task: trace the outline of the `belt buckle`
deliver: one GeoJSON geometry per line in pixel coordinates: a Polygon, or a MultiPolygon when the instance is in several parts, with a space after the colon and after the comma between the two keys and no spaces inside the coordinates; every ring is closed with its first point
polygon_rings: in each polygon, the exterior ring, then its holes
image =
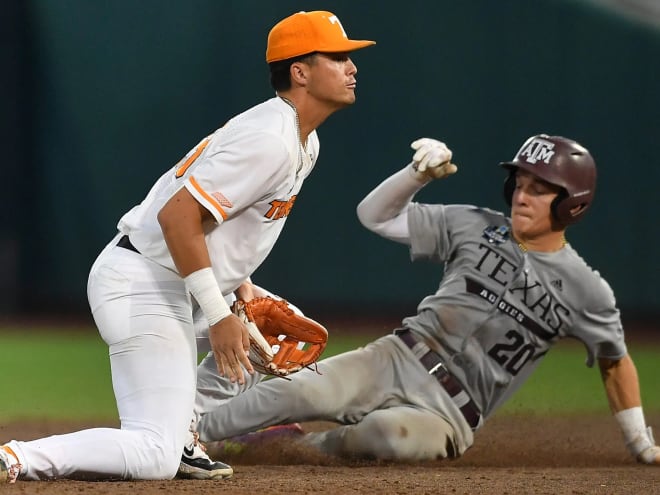
{"type": "Polygon", "coordinates": [[[447,372],[447,370],[443,362],[440,362],[428,370],[428,374],[433,375],[434,375],[439,371],[443,371],[447,372]]]}

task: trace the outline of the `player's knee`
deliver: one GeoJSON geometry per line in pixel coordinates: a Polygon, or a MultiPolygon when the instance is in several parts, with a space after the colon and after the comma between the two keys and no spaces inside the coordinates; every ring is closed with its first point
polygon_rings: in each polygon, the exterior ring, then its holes
{"type": "Polygon", "coordinates": [[[360,457],[374,458],[386,460],[394,460],[400,458],[398,447],[402,433],[400,429],[390,422],[377,417],[367,417],[359,424],[347,429],[344,439],[344,449],[346,454],[353,455],[360,457]]]}
{"type": "Polygon", "coordinates": [[[170,480],[175,477],[179,467],[181,456],[163,455],[154,455],[154,456],[151,462],[145,462],[135,470],[131,477],[132,479],[153,480],[170,480]]]}
{"type": "Polygon", "coordinates": [[[174,478],[178,470],[182,452],[175,449],[171,442],[166,441],[163,437],[157,437],[149,435],[143,435],[142,448],[136,448],[134,462],[129,462],[128,468],[129,474],[129,478],[133,479],[152,480],[169,480],[174,478]]]}
{"type": "Polygon", "coordinates": [[[153,475],[150,479],[169,480],[173,479],[176,475],[181,461],[181,452],[176,453],[170,452],[161,456],[158,466],[155,469],[153,475]]]}
{"type": "Polygon", "coordinates": [[[432,460],[438,457],[437,452],[430,452],[421,447],[422,442],[418,439],[405,423],[378,415],[366,418],[360,428],[356,428],[352,433],[354,437],[350,443],[366,446],[371,445],[368,451],[364,452],[367,456],[383,460],[412,461],[432,460]]]}

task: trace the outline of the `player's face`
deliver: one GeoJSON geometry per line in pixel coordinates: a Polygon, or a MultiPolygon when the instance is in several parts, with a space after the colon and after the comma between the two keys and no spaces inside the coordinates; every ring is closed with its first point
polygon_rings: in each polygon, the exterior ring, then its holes
{"type": "Polygon", "coordinates": [[[553,221],[551,213],[551,204],[560,192],[560,188],[544,181],[529,173],[519,169],[516,173],[515,184],[512,200],[511,216],[513,231],[519,239],[533,239],[538,238],[553,231],[553,221]]]}
{"type": "Polygon", "coordinates": [[[309,94],[322,103],[333,108],[341,108],[353,104],[355,100],[356,78],[357,68],[347,53],[320,53],[315,55],[308,66],[309,67],[306,89],[309,94]]]}

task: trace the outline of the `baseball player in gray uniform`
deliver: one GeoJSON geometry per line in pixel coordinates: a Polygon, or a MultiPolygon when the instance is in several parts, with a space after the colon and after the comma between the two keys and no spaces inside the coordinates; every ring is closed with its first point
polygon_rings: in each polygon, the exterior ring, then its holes
{"type": "Polygon", "coordinates": [[[269,34],[266,55],[276,96],[245,111],[199,142],[180,162],[160,177],[142,202],[120,218],[118,232],[96,260],[90,272],[88,287],[89,303],[100,334],[109,347],[114,391],[121,423],[121,429],[97,428],[25,442],[13,440],[0,447],[0,480],[71,478],[104,479],[169,479],[177,474],[198,478],[223,478],[233,475],[232,467],[210,460],[189,430],[195,399],[197,355],[195,314],[203,313],[207,340],[218,372],[230,383],[244,384],[253,370],[246,353],[249,347],[248,329],[229,308],[236,290],[246,283],[274,246],[306,177],[311,173],[320,152],[316,129],[329,115],[355,102],[356,68],[349,53],[374,44],[373,40],[349,40],[337,16],[327,11],[295,13],[276,24],[269,34]]]}
{"type": "Polygon", "coordinates": [[[580,220],[592,203],[596,182],[596,166],[588,150],[576,142],[559,136],[537,135],[527,139],[512,161],[500,164],[508,171],[503,194],[511,209],[511,216],[471,205],[417,204],[411,199],[427,182],[455,173],[451,150],[442,142],[424,137],[412,143],[415,152],[412,163],[377,186],[358,206],[358,218],[369,229],[386,238],[408,245],[413,260],[424,259],[444,264],[444,274],[436,292],[422,299],[416,315],[404,319],[400,328],[364,347],[320,361],[317,373],[306,369],[285,380],[265,381],[201,418],[198,428],[202,441],[211,441],[236,436],[271,425],[318,420],[334,421],[342,425],[324,432],[308,433],[303,440],[333,455],[412,461],[461,456],[473,443],[475,432],[527,379],[555,343],[566,336],[578,339],[586,346],[588,367],[598,362],[611,409],[622,430],[628,449],[639,462],[660,465],[660,452],[644,419],[636,370],[626,348],[621,322],[612,291],[599,274],[587,265],[564,237],[566,227],[580,220]]]}

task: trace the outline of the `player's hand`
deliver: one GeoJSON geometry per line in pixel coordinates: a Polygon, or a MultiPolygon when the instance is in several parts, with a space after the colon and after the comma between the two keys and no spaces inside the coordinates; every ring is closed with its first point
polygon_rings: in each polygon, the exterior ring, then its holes
{"type": "Polygon", "coordinates": [[[233,292],[237,300],[249,301],[258,296],[255,293],[256,286],[249,281],[245,281],[233,292]]]}
{"type": "Polygon", "coordinates": [[[646,449],[640,453],[637,457],[638,462],[653,465],[660,466],[660,447],[656,446],[653,446],[646,449]]]}
{"type": "Polygon", "coordinates": [[[421,138],[411,142],[411,148],[415,150],[411,165],[414,172],[415,178],[422,182],[427,182],[434,179],[440,179],[457,172],[457,166],[451,162],[452,156],[452,152],[443,142],[429,138],[421,138]]]}
{"type": "Polygon", "coordinates": [[[250,374],[255,373],[248,357],[247,353],[250,347],[248,330],[241,320],[235,314],[231,314],[209,328],[209,339],[219,373],[222,376],[228,377],[232,383],[238,381],[239,384],[244,384],[246,379],[243,368],[250,374]]]}

